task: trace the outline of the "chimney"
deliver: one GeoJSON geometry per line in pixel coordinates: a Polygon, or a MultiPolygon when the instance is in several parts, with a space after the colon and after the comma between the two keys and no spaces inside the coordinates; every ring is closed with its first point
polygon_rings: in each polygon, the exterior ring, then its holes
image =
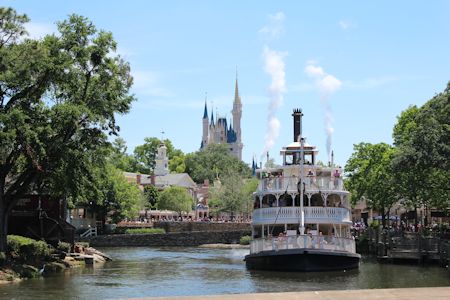
{"type": "Polygon", "coordinates": [[[139,185],[141,185],[141,174],[137,174],[136,177],[136,183],[139,185]]]}
{"type": "Polygon", "coordinates": [[[299,137],[302,136],[302,118],[303,114],[301,109],[294,109],[293,112],[292,117],[293,115],[293,126],[294,138],[294,142],[298,142],[300,141],[299,137]]]}
{"type": "Polygon", "coordinates": [[[153,173],[151,176],[151,185],[155,186],[155,180],[156,182],[155,177],[155,176],[153,173]]]}

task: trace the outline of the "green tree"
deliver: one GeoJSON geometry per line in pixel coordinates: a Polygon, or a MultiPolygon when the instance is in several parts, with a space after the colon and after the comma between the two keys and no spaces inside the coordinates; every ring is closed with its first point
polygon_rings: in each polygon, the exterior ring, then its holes
{"type": "Polygon", "coordinates": [[[138,172],[137,162],[134,156],[126,153],[127,149],[126,143],[124,139],[120,138],[116,138],[112,144],[112,149],[111,154],[109,158],[109,162],[113,164],[117,168],[123,171],[130,172],[138,172]]]}
{"type": "Polygon", "coordinates": [[[189,194],[184,188],[175,186],[170,187],[165,189],[160,195],[158,203],[158,208],[163,209],[175,211],[181,215],[183,211],[189,213],[192,209],[194,203],[192,198],[189,194]]]}
{"type": "Polygon", "coordinates": [[[144,197],[146,201],[145,206],[147,208],[157,208],[157,204],[159,200],[160,194],[160,193],[156,187],[151,185],[146,185],[144,188],[144,197]]]}
{"type": "Polygon", "coordinates": [[[84,206],[89,206],[96,212],[98,217],[104,220],[108,215],[113,223],[117,223],[126,218],[131,219],[137,217],[142,204],[143,196],[136,184],[130,183],[123,177],[123,172],[109,163],[106,168],[102,170],[101,179],[97,181],[98,185],[101,190],[101,194],[96,198],[83,205],[84,206]]]}
{"type": "Polygon", "coordinates": [[[204,149],[193,153],[187,154],[185,159],[186,171],[192,178],[196,182],[202,182],[206,179],[208,179],[212,182],[226,174],[233,174],[237,176],[250,177],[251,173],[251,169],[244,163],[229,153],[228,146],[224,144],[210,144],[204,149]]]}
{"type": "Polygon", "coordinates": [[[259,182],[256,178],[251,178],[247,179],[240,176],[230,175],[226,176],[222,176],[221,180],[215,182],[214,186],[210,188],[210,200],[208,203],[211,214],[217,217],[220,213],[226,213],[232,217],[238,214],[249,216],[252,212],[253,206],[252,194],[256,189],[259,182]]]}
{"type": "MultiPolygon", "coordinates": [[[[158,146],[161,144],[161,140],[155,137],[148,137],[144,139],[145,143],[142,145],[137,146],[134,150],[134,155],[137,162],[138,167],[138,171],[145,174],[152,174],[155,167],[155,160],[158,146]]],[[[172,143],[169,139],[165,139],[164,143],[167,148],[167,154],[169,161],[169,167],[170,165],[170,161],[173,157],[182,156],[183,152],[179,149],[175,149],[172,143]]]]}
{"type": "Polygon", "coordinates": [[[450,177],[450,166],[449,162],[450,152],[450,81],[445,91],[436,95],[421,107],[410,107],[400,115],[393,131],[394,142],[396,146],[396,151],[392,163],[392,167],[396,175],[396,179],[400,187],[399,192],[407,205],[416,209],[422,206],[426,207],[448,208],[450,204],[448,185],[450,177]]]}
{"type": "Polygon", "coordinates": [[[185,158],[184,154],[180,154],[182,155],[174,156],[169,160],[169,169],[171,173],[184,173],[186,169],[185,158]]]}
{"type": "Polygon", "coordinates": [[[347,177],[346,182],[347,187],[351,193],[351,199],[354,204],[360,199],[365,198],[370,207],[378,211],[382,216],[382,222],[385,227],[385,217],[394,203],[398,201],[399,199],[391,167],[391,163],[394,153],[393,147],[384,143],[375,144],[365,143],[354,145],[354,152],[348,161],[345,167],[347,177]]]}
{"type": "Polygon", "coordinates": [[[119,129],[115,121],[115,115],[127,113],[134,98],[127,93],[132,83],[129,65],[114,53],[116,46],[111,33],[97,30],[93,24],[81,16],[71,15],[68,20],[58,23],[59,35],[49,35],[38,41],[27,39],[19,41],[18,37],[23,33],[23,23],[27,21],[27,17],[18,15],[15,11],[2,9],[0,13],[0,36],[2,40],[0,47],[0,251],[6,250],[6,242],[8,214],[22,196],[30,192],[47,193],[55,196],[86,200],[101,193],[96,183],[95,168],[104,165],[109,149],[107,134],[117,134],[119,129]]]}

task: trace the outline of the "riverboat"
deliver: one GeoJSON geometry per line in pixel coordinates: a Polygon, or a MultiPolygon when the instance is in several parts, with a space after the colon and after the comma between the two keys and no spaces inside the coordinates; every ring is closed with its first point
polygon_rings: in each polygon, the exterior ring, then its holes
{"type": "Polygon", "coordinates": [[[280,150],[284,164],[279,167],[256,169],[256,175],[260,181],[257,190],[253,195],[254,201],[254,210],[252,216],[252,237],[249,255],[244,258],[248,269],[279,271],[328,271],[354,269],[358,268],[361,256],[356,253],[354,240],[351,234],[351,213],[349,203],[349,192],[344,189],[342,177],[343,169],[333,163],[333,153],[327,166],[316,162],[318,151],[315,146],[307,144],[302,134],[302,109],[294,109],[293,115],[294,127],[294,142],[280,150]]]}

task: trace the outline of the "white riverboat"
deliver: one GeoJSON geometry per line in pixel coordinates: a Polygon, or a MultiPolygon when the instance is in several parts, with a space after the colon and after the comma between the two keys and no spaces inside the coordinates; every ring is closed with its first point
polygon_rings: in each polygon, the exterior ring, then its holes
{"type": "Polygon", "coordinates": [[[332,158],[327,167],[316,163],[318,151],[315,146],[307,144],[302,134],[302,113],[301,109],[295,109],[293,114],[294,126],[294,142],[281,150],[283,165],[276,168],[264,168],[256,170],[256,175],[261,181],[254,195],[254,211],[252,217],[252,238],[250,252],[245,258],[247,268],[252,269],[282,271],[321,271],[342,270],[358,268],[360,259],[360,255],[356,253],[354,240],[351,234],[351,213],[349,203],[349,192],[344,189],[342,178],[343,171],[341,167],[335,166],[332,158]]]}

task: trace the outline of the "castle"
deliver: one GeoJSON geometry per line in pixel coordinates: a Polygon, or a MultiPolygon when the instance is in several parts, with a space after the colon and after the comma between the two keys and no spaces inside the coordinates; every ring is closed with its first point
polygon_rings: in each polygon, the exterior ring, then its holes
{"type": "Polygon", "coordinates": [[[243,145],[241,139],[241,127],[242,105],[238,89],[238,81],[236,76],[235,94],[232,112],[232,125],[230,121],[229,127],[225,117],[216,116],[214,120],[214,115],[211,108],[211,117],[209,122],[207,105],[205,99],[205,107],[202,121],[203,129],[202,141],[200,148],[201,150],[209,144],[216,144],[227,143],[229,147],[230,153],[242,161],[242,151],[243,145]]]}

